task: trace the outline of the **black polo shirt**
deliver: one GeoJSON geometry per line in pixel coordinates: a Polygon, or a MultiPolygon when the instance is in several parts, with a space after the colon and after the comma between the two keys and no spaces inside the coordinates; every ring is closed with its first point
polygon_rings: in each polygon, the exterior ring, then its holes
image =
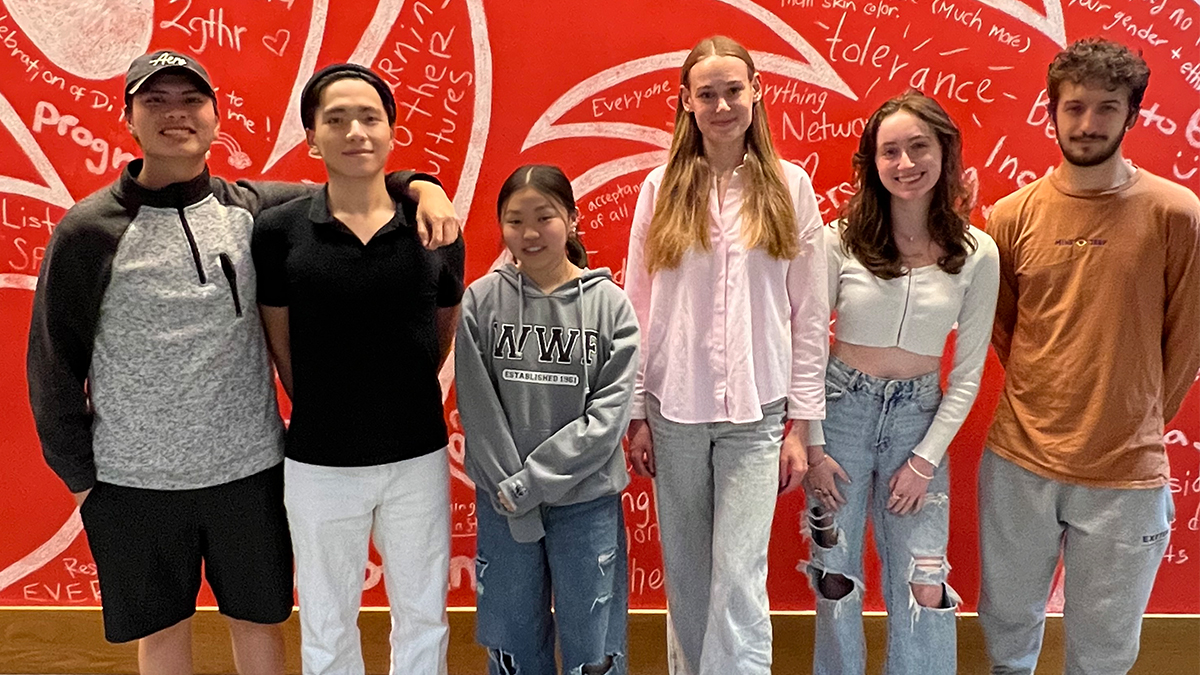
{"type": "Polygon", "coordinates": [[[293,382],[293,410],[286,441],[286,455],[295,461],[328,466],[373,466],[417,457],[444,447],[448,441],[437,369],[439,354],[436,325],[436,310],[459,305],[463,291],[464,255],[463,239],[433,252],[424,249],[403,208],[366,244],[330,214],[326,189],[263,212],[255,223],[252,242],[259,304],[288,308],[293,382]]]}

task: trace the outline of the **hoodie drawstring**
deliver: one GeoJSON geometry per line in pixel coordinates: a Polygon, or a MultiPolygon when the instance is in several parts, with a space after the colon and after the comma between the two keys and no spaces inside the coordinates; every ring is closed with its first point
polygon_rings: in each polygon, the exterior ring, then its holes
{"type": "Polygon", "coordinates": [[[578,312],[582,357],[581,361],[583,373],[584,389],[584,401],[586,407],[586,402],[590,394],[590,383],[588,375],[589,357],[589,345],[586,333],[583,305],[583,293],[582,274],[576,279],[577,283],[578,296],[577,307],[578,312]]]}
{"type": "Polygon", "coordinates": [[[519,296],[518,313],[517,339],[522,340],[524,336],[524,332],[523,313],[525,302],[524,283],[523,276],[518,269],[517,274],[517,284],[519,296]]]}

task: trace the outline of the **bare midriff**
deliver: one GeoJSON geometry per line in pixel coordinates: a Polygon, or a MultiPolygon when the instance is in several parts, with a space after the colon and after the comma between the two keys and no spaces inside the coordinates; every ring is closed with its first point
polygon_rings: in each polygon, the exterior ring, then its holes
{"type": "Polygon", "coordinates": [[[873,347],[835,341],[831,350],[832,355],[853,368],[873,377],[898,380],[910,379],[938,371],[940,367],[940,357],[917,354],[898,347],[873,347]]]}

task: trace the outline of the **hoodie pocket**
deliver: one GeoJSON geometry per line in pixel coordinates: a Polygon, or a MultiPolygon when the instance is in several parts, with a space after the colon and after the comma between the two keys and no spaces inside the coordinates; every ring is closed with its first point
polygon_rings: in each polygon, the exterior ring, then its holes
{"type": "Polygon", "coordinates": [[[219,256],[222,271],[228,282],[235,311],[237,317],[243,317],[243,312],[237,282],[237,272],[230,256],[226,253],[222,252],[219,256]]]}
{"type": "Polygon", "coordinates": [[[512,430],[513,439],[519,455],[522,461],[535,449],[544,441],[554,434],[554,429],[547,428],[539,425],[538,427],[526,426],[528,427],[514,427],[512,430]]]}

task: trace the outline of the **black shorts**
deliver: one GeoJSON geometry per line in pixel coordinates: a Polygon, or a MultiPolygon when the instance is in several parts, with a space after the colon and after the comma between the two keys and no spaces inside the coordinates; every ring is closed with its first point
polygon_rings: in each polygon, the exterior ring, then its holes
{"type": "Polygon", "coordinates": [[[227,484],[192,490],[150,490],[97,482],[80,510],[98,573],[106,638],[109,642],[125,642],[146,637],[194,615],[203,570],[223,615],[264,625],[286,621],[293,608],[293,576],[292,553],[283,500],[283,464],[227,484]]]}

